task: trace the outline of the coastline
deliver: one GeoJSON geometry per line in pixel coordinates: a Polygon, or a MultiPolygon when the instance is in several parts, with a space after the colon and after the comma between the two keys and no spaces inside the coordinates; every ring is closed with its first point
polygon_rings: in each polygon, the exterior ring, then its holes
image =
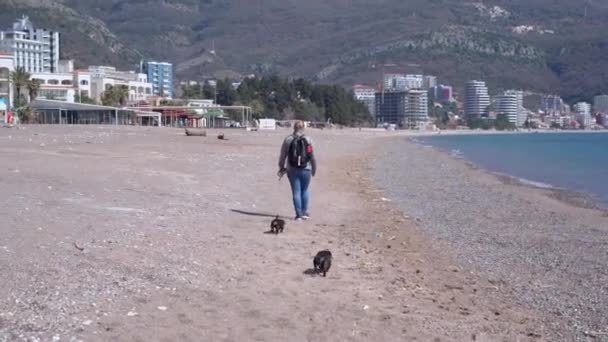
{"type": "Polygon", "coordinates": [[[6,255],[0,269],[6,275],[0,282],[0,338],[17,339],[21,335],[44,339],[129,340],[244,340],[432,340],[451,341],[476,340],[508,340],[531,341],[552,337],[539,313],[512,302],[508,286],[470,271],[470,266],[460,264],[434,240],[420,234],[421,223],[396,208],[375,185],[368,168],[381,146],[394,135],[312,130],[319,155],[319,171],[312,184],[312,220],[298,224],[288,219],[286,233],[278,236],[264,234],[272,215],[292,216],[288,182],[276,180],[276,153],[287,130],[274,132],[226,131],[227,141],[199,137],[185,137],[182,130],[161,130],[131,127],[66,127],[28,126],[21,130],[0,131],[0,141],[10,143],[0,148],[0,156],[9,162],[9,172],[16,177],[0,177],[1,193],[0,251],[6,255]],[[335,259],[327,278],[309,276],[313,254],[324,248],[331,249],[335,259]]]}
{"type": "Polygon", "coordinates": [[[436,241],[448,250],[455,251],[463,264],[468,265],[481,275],[500,280],[513,289],[512,297],[517,303],[544,314],[550,329],[562,340],[576,340],[586,338],[589,332],[600,332],[596,338],[602,339],[608,316],[604,299],[608,291],[601,279],[608,279],[607,258],[603,249],[607,224],[606,212],[589,205],[586,195],[555,189],[545,189],[531,186],[509,176],[499,175],[484,170],[465,160],[416,142],[410,137],[400,137],[391,150],[378,158],[374,165],[383,165],[383,171],[374,171],[374,179],[386,192],[398,208],[415,216],[421,223],[421,231],[427,237],[436,241]]]}
{"type": "MultiPolygon", "coordinates": [[[[431,148],[452,158],[460,160],[473,170],[479,170],[486,173],[492,174],[506,184],[532,188],[545,192],[547,196],[564,202],[571,205],[585,209],[591,209],[601,211],[604,215],[608,215],[608,203],[600,199],[597,194],[566,188],[542,181],[533,180],[484,168],[473,161],[465,158],[459,150],[449,152],[445,149],[440,148],[427,141],[418,140],[417,137],[409,137],[410,141],[418,145],[431,148]]],[[[608,131],[590,132],[588,133],[608,133],[608,131]]],[[[431,136],[424,136],[425,139],[431,136]]]]}

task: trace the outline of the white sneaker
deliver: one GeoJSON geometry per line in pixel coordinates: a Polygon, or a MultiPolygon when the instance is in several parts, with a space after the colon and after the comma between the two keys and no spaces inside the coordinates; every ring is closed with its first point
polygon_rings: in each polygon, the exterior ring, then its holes
{"type": "Polygon", "coordinates": [[[303,218],[301,217],[297,217],[296,216],[295,221],[299,222],[303,220],[303,218]]]}

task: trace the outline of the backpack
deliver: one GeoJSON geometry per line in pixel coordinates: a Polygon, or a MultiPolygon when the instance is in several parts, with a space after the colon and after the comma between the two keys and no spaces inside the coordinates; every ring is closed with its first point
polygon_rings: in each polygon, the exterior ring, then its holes
{"type": "Polygon", "coordinates": [[[289,165],[295,168],[305,168],[308,164],[311,159],[312,155],[312,146],[304,136],[300,135],[301,136],[295,136],[291,142],[289,147],[288,158],[289,165]]]}

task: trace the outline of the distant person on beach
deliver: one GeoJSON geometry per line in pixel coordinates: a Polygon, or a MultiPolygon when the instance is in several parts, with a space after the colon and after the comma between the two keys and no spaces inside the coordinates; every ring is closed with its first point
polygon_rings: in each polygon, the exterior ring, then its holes
{"type": "Polygon", "coordinates": [[[316,162],[314,154],[313,143],[311,138],[304,135],[305,124],[301,121],[297,121],[294,125],[294,133],[285,138],[282,145],[278,164],[280,173],[286,172],[291,186],[293,198],[293,203],[295,211],[295,221],[308,220],[310,216],[308,210],[310,196],[308,188],[312,178],[316,173],[316,162]]]}

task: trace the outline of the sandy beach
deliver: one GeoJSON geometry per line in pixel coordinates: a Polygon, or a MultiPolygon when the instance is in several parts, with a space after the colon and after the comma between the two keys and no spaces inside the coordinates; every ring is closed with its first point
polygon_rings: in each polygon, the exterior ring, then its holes
{"type": "MultiPolygon", "coordinates": [[[[535,190],[506,183],[442,154],[405,142],[399,133],[309,130],[315,140],[320,169],[312,184],[312,221],[294,223],[288,182],[275,177],[279,145],[288,131],[264,132],[226,131],[227,142],[216,139],[214,130],[206,137],[186,137],[181,130],[160,128],[26,126],[21,129],[0,129],[0,218],[0,341],[491,341],[521,341],[602,340],[606,321],[605,288],[606,254],[587,261],[589,269],[563,263],[574,258],[591,258],[588,249],[599,251],[605,242],[593,234],[606,232],[592,224],[606,221],[593,210],[573,207],[535,190]],[[531,259],[517,277],[508,272],[524,264],[518,263],[501,268],[510,244],[498,238],[513,217],[495,216],[491,211],[478,211],[465,231],[446,226],[443,233],[429,214],[441,211],[444,219],[461,224],[462,208],[446,200],[463,186],[475,186],[484,181],[481,191],[514,199],[525,198],[535,205],[534,216],[551,212],[553,223],[574,222],[569,235],[563,230],[551,235],[548,227],[530,232],[538,236],[538,246],[548,257],[557,243],[570,245],[581,253],[566,257],[545,273],[540,271],[551,259],[531,259]],[[586,298],[599,319],[593,321],[589,312],[571,316],[579,307],[565,307],[559,314],[548,310],[558,298],[574,294],[586,283],[599,293],[588,293],[586,298]],[[335,260],[326,278],[309,274],[315,252],[329,248],[335,260]],[[267,234],[271,216],[278,214],[288,218],[285,234],[277,236],[267,234]],[[466,182],[449,185],[436,177],[460,170],[466,182]],[[378,163],[382,158],[412,163],[405,171],[388,162],[378,163]],[[569,241],[581,227],[588,229],[575,243],[569,241]],[[582,277],[578,284],[569,284],[578,274],[582,277]],[[589,280],[591,267],[596,269],[596,277],[589,280]],[[487,221],[504,223],[486,228],[487,221]],[[548,300],[537,299],[535,293],[545,294],[548,300]],[[521,289],[526,281],[534,291],[521,289]],[[573,322],[583,322],[584,326],[572,327],[573,322]],[[583,214],[582,221],[568,221],[583,214]],[[487,232],[485,241],[478,232],[487,232]]],[[[518,225],[521,243],[532,239],[518,225]]]]}

